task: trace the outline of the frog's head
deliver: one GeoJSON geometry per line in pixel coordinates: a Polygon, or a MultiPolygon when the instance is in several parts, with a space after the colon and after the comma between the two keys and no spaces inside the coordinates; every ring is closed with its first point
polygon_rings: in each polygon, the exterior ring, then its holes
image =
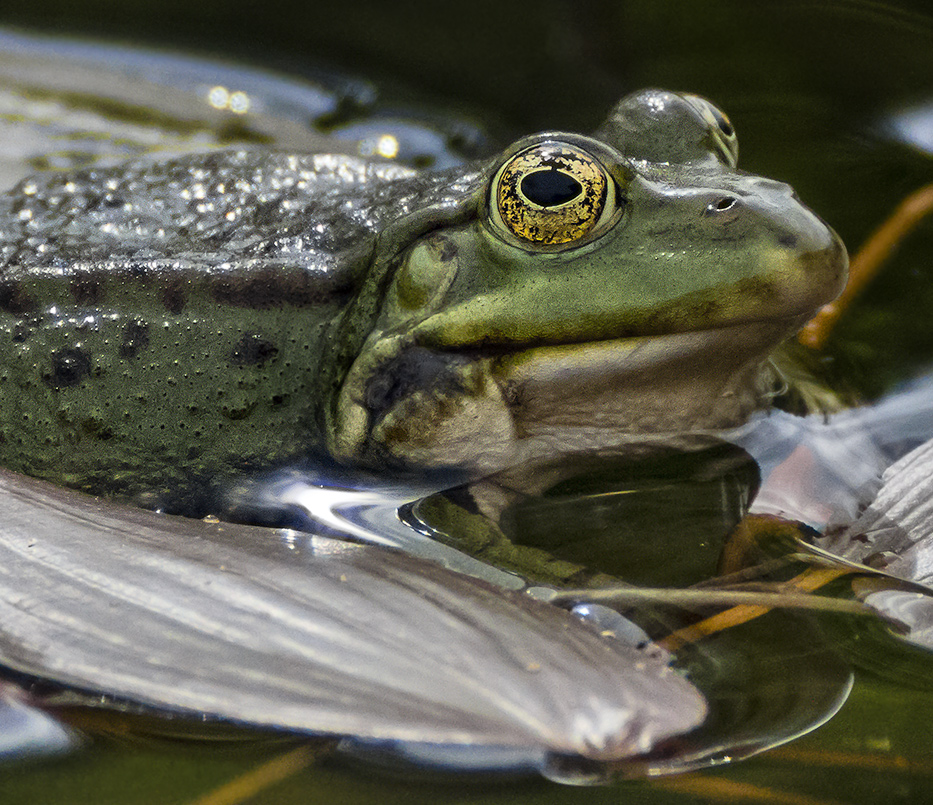
{"type": "Polygon", "coordinates": [[[847,255],[837,235],[798,200],[789,185],[736,171],[736,136],[724,114],[697,96],[651,91],[625,98],[594,137],[550,131],[520,140],[485,169],[479,189],[463,200],[456,219],[420,233],[402,253],[374,324],[332,407],[331,449],[341,460],[390,463],[400,466],[492,469],[526,457],[624,441],[630,434],[734,425],[757,400],[756,378],[767,352],[839,293],[845,282],[847,255]]]}

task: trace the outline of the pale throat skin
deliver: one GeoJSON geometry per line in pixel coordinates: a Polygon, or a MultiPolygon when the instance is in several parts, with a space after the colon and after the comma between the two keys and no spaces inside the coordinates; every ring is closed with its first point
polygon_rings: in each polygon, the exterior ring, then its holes
{"type": "Polygon", "coordinates": [[[789,186],[736,171],[736,137],[722,112],[698,97],[650,89],[624,98],[594,136],[548,132],[523,139],[491,162],[431,174],[341,154],[288,155],[259,149],[191,155],[25,179],[0,200],[0,464],[63,484],[158,503],[180,491],[323,453],[347,465],[401,473],[447,469],[486,473],[532,458],[623,442],[635,434],[724,427],[740,422],[760,401],[762,364],[771,349],[840,291],[845,281],[846,253],[836,234],[797,200],[789,186]]]}

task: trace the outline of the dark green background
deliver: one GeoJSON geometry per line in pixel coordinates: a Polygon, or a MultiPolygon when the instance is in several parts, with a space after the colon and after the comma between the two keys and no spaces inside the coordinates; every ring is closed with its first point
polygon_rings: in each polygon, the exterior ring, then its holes
{"type": "MultiPolygon", "coordinates": [[[[933,179],[932,158],[884,139],[877,127],[883,117],[903,104],[933,99],[933,27],[926,3],[808,2],[645,0],[639,3],[602,0],[474,0],[470,3],[361,1],[323,2],[184,0],[149,2],[34,0],[0,12],[0,21],[44,30],[114,37],[124,41],[181,46],[232,60],[275,66],[301,73],[324,66],[371,78],[393,98],[421,97],[448,104],[509,134],[544,128],[594,128],[609,105],[628,90],[651,85],[700,92],[727,110],[739,132],[741,167],[791,182],[803,198],[833,224],[854,248],[906,193],[933,179]]],[[[928,801],[933,785],[932,693],[880,681],[864,672],[848,705],[828,726],[792,746],[807,757],[773,753],[709,776],[758,787],[752,799],[674,793],[650,783],[623,784],[621,789],[572,790],[538,782],[496,786],[374,780],[331,768],[306,773],[250,801],[269,803],[499,802],[503,804],[744,801],[777,802],[765,789],[797,793],[817,803],[908,803],[928,801]],[[834,760],[836,751],[847,752],[845,766],[834,760]]],[[[58,763],[2,769],[0,800],[6,805],[187,802],[260,759],[257,751],[122,749],[103,745],[58,763]]],[[[910,239],[856,314],[843,327],[832,351],[833,371],[850,376],[872,394],[929,363],[933,353],[929,310],[933,309],[933,226],[926,225],[910,239]]]]}

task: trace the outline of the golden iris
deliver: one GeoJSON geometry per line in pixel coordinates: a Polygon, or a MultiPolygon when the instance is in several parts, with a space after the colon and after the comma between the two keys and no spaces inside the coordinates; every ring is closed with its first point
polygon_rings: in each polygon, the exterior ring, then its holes
{"type": "Polygon", "coordinates": [[[556,246],[573,243],[586,237],[604,216],[610,180],[600,162],[586,152],[567,144],[557,143],[543,143],[519,152],[503,165],[493,182],[494,208],[502,225],[519,240],[539,246],[556,246]]]}

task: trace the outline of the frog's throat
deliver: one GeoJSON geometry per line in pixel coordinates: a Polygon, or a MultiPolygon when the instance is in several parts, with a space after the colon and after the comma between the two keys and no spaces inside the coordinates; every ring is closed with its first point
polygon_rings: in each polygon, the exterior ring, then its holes
{"type": "Polygon", "coordinates": [[[421,347],[405,336],[371,336],[338,393],[327,448],[342,463],[398,467],[407,471],[453,469],[486,473],[529,459],[623,443],[634,435],[726,428],[739,423],[761,403],[767,386],[761,368],[771,347],[802,324],[803,316],[685,333],[524,348],[512,352],[446,351],[421,347]]]}

